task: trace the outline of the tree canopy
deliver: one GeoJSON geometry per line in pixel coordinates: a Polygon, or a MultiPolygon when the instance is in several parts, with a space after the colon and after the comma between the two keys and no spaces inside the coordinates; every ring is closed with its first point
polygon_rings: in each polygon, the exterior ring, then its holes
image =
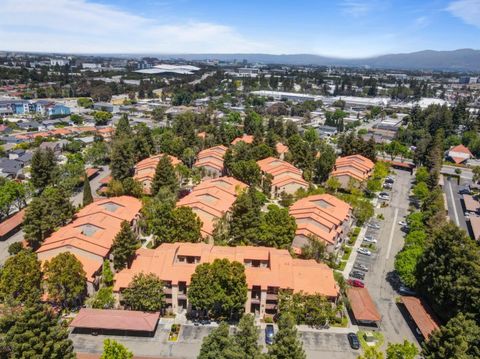
{"type": "Polygon", "coordinates": [[[100,359],[132,359],[134,354],[124,346],[116,341],[111,339],[105,339],[104,342],[103,351],[100,359]]]}
{"type": "Polygon", "coordinates": [[[123,301],[126,307],[132,310],[143,311],[159,311],[164,307],[165,297],[163,290],[164,284],[156,275],[140,273],[140,274],[135,275],[128,287],[122,292],[123,301]]]}
{"type": "Polygon", "coordinates": [[[130,224],[126,221],[122,221],[120,230],[115,237],[112,246],[112,252],[114,260],[114,269],[119,270],[125,268],[129,263],[133,257],[138,246],[139,242],[135,234],[132,230],[130,224]]]}
{"type": "Polygon", "coordinates": [[[301,341],[298,339],[296,325],[293,315],[287,312],[283,312],[280,316],[278,323],[278,331],[274,337],[273,345],[270,346],[268,350],[268,357],[276,359],[305,359],[306,357],[301,341]]]}

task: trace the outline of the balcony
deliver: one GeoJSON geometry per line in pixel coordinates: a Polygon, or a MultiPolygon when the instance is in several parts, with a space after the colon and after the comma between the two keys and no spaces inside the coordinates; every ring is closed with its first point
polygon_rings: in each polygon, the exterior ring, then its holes
{"type": "Polygon", "coordinates": [[[172,293],[172,288],[170,287],[165,287],[163,290],[164,294],[167,295],[171,295],[172,293]]]}
{"type": "Polygon", "coordinates": [[[266,307],[264,307],[268,310],[277,310],[277,304],[275,303],[266,303],[266,307]]]}
{"type": "Polygon", "coordinates": [[[266,298],[267,301],[277,301],[278,299],[278,294],[272,293],[267,293],[266,298]]]}
{"type": "Polygon", "coordinates": [[[177,296],[178,300],[186,300],[187,298],[187,297],[186,293],[183,293],[179,292],[177,296]]]}
{"type": "Polygon", "coordinates": [[[260,300],[261,302],[260,296],[255,296],[251,298],[251,303],[254,304],[260,304],[260,300]]]}

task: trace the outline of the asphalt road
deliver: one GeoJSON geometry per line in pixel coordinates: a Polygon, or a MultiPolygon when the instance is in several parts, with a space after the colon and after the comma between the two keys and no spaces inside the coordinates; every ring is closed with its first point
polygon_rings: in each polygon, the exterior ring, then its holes
{"type": "Polygon", "coordinates": [[[463,205],[462,196],[459,192],[459,186],[456,178],[451,178],[444,175],[444,185],[443,189],[446,196],[446,203],[450,219],[458,226],[462,228],[468,232],[469,231],[464,214],[465,210],[463,205]]]}
{"type": "Polygon", "coordinates": [[[404,235],[398,222],[404,219],[408,212],[409,202],[409,193],[413,177],[408,172],[397,170],[393,187],[390,193],[391,200],[388,207],[376,209],[376,213],[383,214],[385,219],[378,221],[380,225],[380,230],[368,229],[366,234],[371,235],[378,240],[376,251],[371,256],[357,255],[357,262],[365,264],[369,269],[365,279],[365,284],[382,317],[379,330],[385,335],[385,342],[399,343],[406,339],[417,344],[415,337],[405,319],[398,308],[395,300],[399,295],[393,287],[389,280],[394,272],[394,257],[402,249],[404,241],[404,235]]]}

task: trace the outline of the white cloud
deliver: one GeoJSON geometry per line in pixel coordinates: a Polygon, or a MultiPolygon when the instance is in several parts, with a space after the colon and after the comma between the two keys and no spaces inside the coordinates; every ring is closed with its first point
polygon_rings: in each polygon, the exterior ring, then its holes
{"type": "Polygon", "coordinates": [[[232,27],[218,24],[187,20],[181,23],[168,23],[133,14],[111,6],[94,3],[84,0],[0,0],[0,46],[2,50],[61,52],[116,53],[124,52],[171,53],[241,52],[269,51],[276,52],[272,45],[246,39],[232,27]]]}
{"type": "Polygon", "coordinates": [[[344,0],[340,5],[340,6],[345,14],[350,15],[354,17],[359,17],[367,15],[372,9],[372,5],[371,3],[367,1],[355,0],[344,0]]]}
{"type": "Polygon", "coordinates": [[[480,28],[480,0],[457,0],[452,2],[448,5],[447,10],[453,15],[461,19],[466,23],[480,28]]]}

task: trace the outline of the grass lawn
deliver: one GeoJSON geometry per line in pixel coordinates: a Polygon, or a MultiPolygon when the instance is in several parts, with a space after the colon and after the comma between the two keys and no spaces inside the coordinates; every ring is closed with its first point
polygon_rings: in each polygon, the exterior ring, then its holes
{"type": "Polygon", "coordinates": [[[349,259],[352,249],[351,247],[344,247],[344,253],[342,257],[342,261],[343,260],[347,261],[349,259]]]}
{"type": "MultiPolygon", "coordinates": [[[[382,333],[377,331],[373,331],[371,332],[376,340],[376,344],[375,346],[376,348],[380,348],[383,345],[384,341],[384,337],[382,333]]],[[[366,332],[364,331],[358,331],[357,334],[358,337],[361,345],[364,350],[370,346],[368,345],[364,338],[364,336],[366,332]]]]}

